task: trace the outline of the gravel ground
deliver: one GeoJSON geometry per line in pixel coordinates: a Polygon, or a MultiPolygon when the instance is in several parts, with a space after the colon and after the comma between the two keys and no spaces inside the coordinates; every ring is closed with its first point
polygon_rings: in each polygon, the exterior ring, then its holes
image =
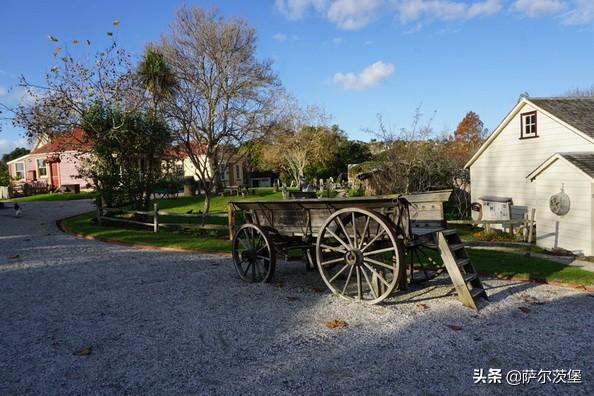
{"type": "Polygon", "coordinates": [[[490,301],[477,313],[460,305],[445,280],[434,280],[428,287],[398,296],[379,306],[361,306],[329,295],[317,273],[304,273],[302,264],[281,265],[274,284],[252,285],[238,280],[229,258],[203,254],[141,250],[80,239],[60,233],[53,220],[89,209],[89,202],[23,203],[24,217],[14,218],[12,210],[0,210],[0,395],[9,394],[323,394],[466,394],[470,395],[524,393],[539,394],[594,394],[594,342],[593,295],[575,290],[526,283],[486,280],[490,301]],[[514,387],[503,384],[473,384],[473,368],[518,369],[581,369],[584,384],[533,384],[514,387]],[[323,324],[336,318],[347,322],[346,328],[330,330],[323,324]]]}

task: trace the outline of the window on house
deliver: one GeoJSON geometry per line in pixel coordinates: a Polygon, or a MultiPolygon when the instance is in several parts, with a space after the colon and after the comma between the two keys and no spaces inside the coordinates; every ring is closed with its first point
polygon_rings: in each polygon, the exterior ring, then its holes
{"type": "Polygon", "coordinates": [[[38,174],[39,177],[43,177],[47,176],[47,169],[46,162],[42,159],[38,159],[36,160],[37,164],[38,174]]]}
{"type": "Polygon", "coordinates": [[[25,178],[25,167],[23,162],[18,162],[20,163],[15,163],[15,177],[20,180],[25,178]]]}
{"type": "Polygon", "coordinates": [[[176,175],[181,176],[185,175],[184,174],[184,167],[183,163],[178,163],[175,165],[175,169],[176,175]]]}
{"type": "Polygon", "coordinates": [[[537,117],[536,110],[532,112],[526,113],[521,114],[521,139],[533,138],[538,137],[537,132],[537,117]]]}
{"type": "Polygon", "coordinates": [[[235,177],[237,180],[241,179],[240,169],[239,165],[236,164],[235,167],[235,177]]]}

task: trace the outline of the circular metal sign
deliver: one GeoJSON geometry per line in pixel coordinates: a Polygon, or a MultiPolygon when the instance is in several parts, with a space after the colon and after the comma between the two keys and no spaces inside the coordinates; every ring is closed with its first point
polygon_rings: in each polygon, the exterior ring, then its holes
{"type": "Polygon", "coordinates": [[[568,195],[563,191],[558,193],[551,196],[549,204],[551,212],[557,215],[562,216],[568,213],[570,209],[570,199],[568,195]]]}

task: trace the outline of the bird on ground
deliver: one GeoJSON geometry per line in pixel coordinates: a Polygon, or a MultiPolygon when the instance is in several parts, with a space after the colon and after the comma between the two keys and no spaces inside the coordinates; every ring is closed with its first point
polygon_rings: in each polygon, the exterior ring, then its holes
{"type": "Polygon", "coordinates": [[[21,206],[17,204],[19,203],[15,203],[14,206],[15,213],[16,217],[20,217],[20,216],[22,212],[20,207],[21,206]]]}
{"type": "Polygon", "coordinates": [[[193,209],[191,209],[186,212],[188,214],[192,214],[193,213],[193,209]]]}

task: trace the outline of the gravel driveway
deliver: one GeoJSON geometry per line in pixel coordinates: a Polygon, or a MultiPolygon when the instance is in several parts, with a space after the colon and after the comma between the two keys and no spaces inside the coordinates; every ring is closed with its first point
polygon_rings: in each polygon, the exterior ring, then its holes
{"type": "Polygon", "coordinates": [[[23,203],[23,217],[15,218],[11,209],[0,210],[0,394],[275,394],[469,394],[509,394],[514,392],[544,394],[594,394],[594,295],[574,290],[527,283],[485,280],[491,300],[477,313],[461,306],[446,281],[434,280],[428,288],[401,295],[380,306],[360,306],[329,295],[317,273],[304,273],[302,264],[281,265],[275,283],[263,285],[246,284],[236,277],[229,258],[212,255],[135,249],[79,239],[59,232],[54,220],[90,209],[89,201],[23,203]],[[581,369],[583,384],[532,384],[513,387],[503,384],[473,384],[473,369],[518,369],[581,369]],[[332,330],[323,325],[334,318],[346,321],[346,328],[332,330]]]}

